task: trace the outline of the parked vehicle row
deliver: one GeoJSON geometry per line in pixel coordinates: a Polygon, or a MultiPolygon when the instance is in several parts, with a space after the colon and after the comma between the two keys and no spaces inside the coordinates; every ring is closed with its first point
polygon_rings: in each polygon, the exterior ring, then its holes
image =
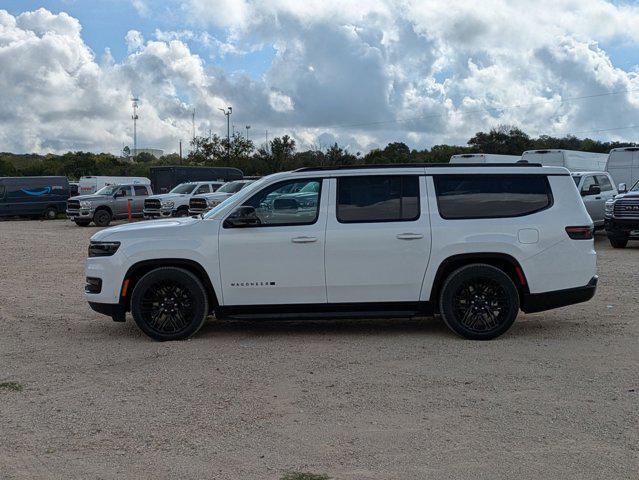
{"type": "Polygon", "coordinates": [[[190,182],[179,184],[168,193],[151,196],[144,201],[144,219],[150,219],[172,217],[183,217],[189,215],[189,201],[193,196],[203,194],[214,192],[220,188],[224,183],[207,181],[208,182],[190,182]]]}
{"type": "Polygon", "coordinates": [[[309,168],[275,174],[253,182],[202,216],[145,224],[127,224],[100,231],[91,238],[86,268],[86,297],[92,309],[122,322],[129,310],[138,326],[155,340],[185,339],[198,331],[208,314],[229,318],[390,316],[398,317],[440,313],[446,324],[462,337],[486,340],[508,331],[520,311],[535,312],[589,300],[594,295],[597,283],[592,222],[570,174],[563,168],[512,164],[481,166],[424,165],[381,167],[309,168]]]}
{"type": "Polygon", "coordinates": [[[54,219],[60,213],[65,211],[70,188],[67,178],[63,176],[41,176],[39,177],[0,177],[0,217],[17,216],[36,218],[54,219]]]}

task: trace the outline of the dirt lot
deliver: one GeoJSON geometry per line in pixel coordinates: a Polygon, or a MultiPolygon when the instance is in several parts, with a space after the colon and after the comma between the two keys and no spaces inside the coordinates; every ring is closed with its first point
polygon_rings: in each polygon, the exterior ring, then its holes
{"type": "Polygon", "coordinates": [[[639,244],[625,250],[612,250],[603,236],[598,238],[600,289],[592,302],[536,315],[521,315],[509,333],[496,341],[482,343],[455,338],[437,319],[381,321],[273,322],[208,322],[194,340],[176,343],[156,344],[141,334],[130,319],[121,325],[90,311],[83,297],[83,264],[90,235],[97,230],[62,221],[0,221],[0,382],[17,382],[18,392],[5,385],[0,390],[0,478],[161,478],[278,479],[287,471],[324,473],[336,479],[513,478],[636,479],[639,468],[639,244]]]}

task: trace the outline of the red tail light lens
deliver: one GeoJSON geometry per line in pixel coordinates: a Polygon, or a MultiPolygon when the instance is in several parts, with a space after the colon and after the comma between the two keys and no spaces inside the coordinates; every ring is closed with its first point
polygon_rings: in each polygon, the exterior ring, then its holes
{"type": "Polygon", "coordinates": [[[593,233],[594,229],[590,226],[570,226],[565,228],[566,232],[571,239],[578,240],[589,240],[593,238],[593,233]]]}

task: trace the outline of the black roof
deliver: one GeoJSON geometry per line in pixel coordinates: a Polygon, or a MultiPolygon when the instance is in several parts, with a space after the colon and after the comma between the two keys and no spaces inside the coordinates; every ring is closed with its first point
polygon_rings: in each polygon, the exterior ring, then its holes
{"type": "Polygon", "coordinates": [[[344,165],[338,166],[329,166],[307,167],[300,168],[294,171],[297,172],[328,171],[334,170],[371,169],[386,168],[390,169],[397,168],[409,168],[413,167],[422,168],[451,168],[474,167],[490,168],[501,167],[541,167],[542,165],[538,163],[517,162],[515,163],[466,163],[460,164],[438,163],[421,163],[375,164],[344,165]]]}

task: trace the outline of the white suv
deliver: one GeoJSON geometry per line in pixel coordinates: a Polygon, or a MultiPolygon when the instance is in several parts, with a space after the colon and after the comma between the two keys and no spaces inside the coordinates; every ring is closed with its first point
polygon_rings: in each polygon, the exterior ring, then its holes
{"type": "Polygon", "coordinates": [[[143,214],[145,219],[150,219],[166,217],[183,217],[189,215],[189,202],[192,196],[214,192],[222,186],[225,182],[211,181],[206,181],[202,182],[188,182],[180,184],[175,187],[168,193],[149,196],[144,202],[144,207],[143,214]]]}
{"type": "Polygon", "coordinates": [[[91,240],[86,268],[86,297],[92,309],[123,322],[128,310],[144,332],[156,340],[184,339],[196,333],[210,313],[220,318],[287,318],[375,316],[400,317],[439,313],[452,330],[469,339],[492,339],[509,329],[519,312],[536,312],[589,300],[594,295],[597,282],[592,223],[569,172],[565,168],[522,165],[423,165],[305,168],[261,178],[201,217],[171,219],[113,227],[96,233],[91,240]]]}

